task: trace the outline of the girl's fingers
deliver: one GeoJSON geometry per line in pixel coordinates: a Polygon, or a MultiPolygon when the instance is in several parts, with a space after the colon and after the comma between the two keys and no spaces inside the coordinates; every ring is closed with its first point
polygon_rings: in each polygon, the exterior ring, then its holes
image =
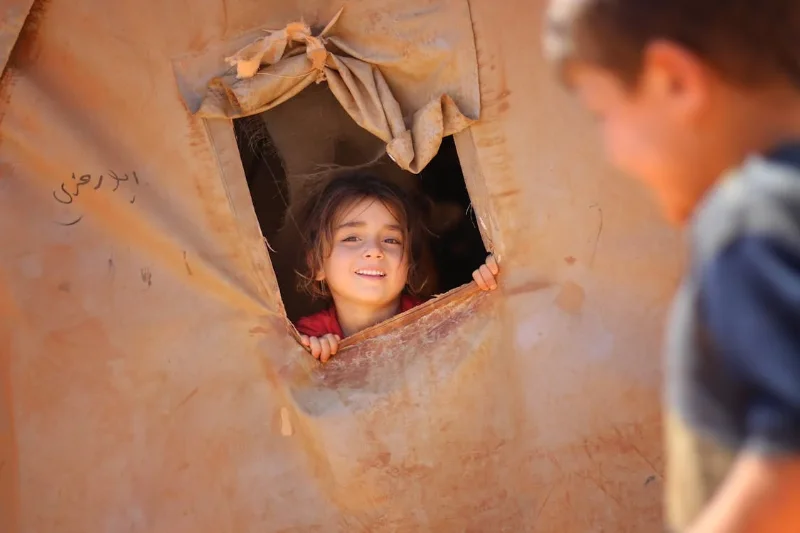
{"type": "Polygon", "coordinates": [[[312,356],[319,359],[321,354],[321,345],[319,339],[316,337],[310,337],[309,339],[312,356]]]}
{"type": "Polygon", "coordinates": [[[478,269],[473,272],[473,278],[476,283],[481,290],[488,290],[488,286],[486,284],[485,280],[484,280],[480,269],[478,269]]]}
{"type": "Polygon", "coordinates": [[[484,264],[479,269],[484,280],[489,290],[493,290],[496,289],[497,285],[494,275],[486,264],[484,264]]]}
{"type": "Polygon", "coordinates": [[[301,342],[303,345],[309,347],[311,352],[312,356],[321,361],[325,362],[333,355],[337,353],[339,343],[341,339],[338,335],[332,334],[327,334],[322,337],[312,337],[305,335],[300,336],[301,342]]]}
{"type": "Polygon", "coordinates": [[[490,254],[487,258],[485,263],[487,267],[488,267],[492,274],[496,276],[499,272],[499,267],[493,254],[490,254]]]}
{"type": "Polygon", "coordinates": [[[339,337],[334,334],[329,334],[325,335],[330,347],[330,355],[334,355],[338,352],[339,337]]]}
{"type": "Polygon", "coordinates": [[[319,339],[320,344],[321,348],[320,359],[321,362],[326,362],[329,358],[331,354],[331,347],[327,335],[319,339]]]}

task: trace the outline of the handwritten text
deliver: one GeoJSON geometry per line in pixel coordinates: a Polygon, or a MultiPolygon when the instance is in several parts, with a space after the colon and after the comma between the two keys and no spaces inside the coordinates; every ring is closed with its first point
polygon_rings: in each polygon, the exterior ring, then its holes
{"type": "MultiPolygon", "coordinates": [[[[66,205],[72,204],[79,198],[82,193],[85,194],[100,190],[101,188],[110,189],[111,192],[116,193],[123,182],[131,182],[131,186],[139,186],[139,178],[136,172],[124,173],[121,175],[114,171],[108,171],[108,173],[96,175],[88,174],[79,175],[72,173],[71,179],[61,183],[60,187],[52,192],[52,196],[58,203],[66,205]]],[[[66,226],[71,226],[76,224],[82,220],[83,214],[74,219],[68,223],[58,222],[58,224],[66,226]]],[[[129,201],[132,205],[136,199],[135,192],[129,201]]]]}

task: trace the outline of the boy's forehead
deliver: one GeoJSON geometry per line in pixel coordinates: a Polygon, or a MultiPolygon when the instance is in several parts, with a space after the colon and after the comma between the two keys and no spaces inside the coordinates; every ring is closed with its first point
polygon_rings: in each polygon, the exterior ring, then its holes
{"type": "Polygon", "coordinates": [[[623,94],[624,87],[620,79],[610,71],[602,67],[584,62],[573,62],[565,71],[565,79],[570,86],[584,99],[599,100],[603,100],[623,94]]]}

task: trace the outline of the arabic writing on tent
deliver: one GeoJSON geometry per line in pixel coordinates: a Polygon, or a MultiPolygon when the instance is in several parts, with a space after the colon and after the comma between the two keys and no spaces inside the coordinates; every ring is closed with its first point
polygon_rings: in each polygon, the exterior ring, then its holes
{"type": "MultiPolygon", "coordinates": [[[[124,173],[120,176],[116,171],[108,171],[108,173],[99,175],[85,174],[79,176],[73,172],[70,180],[61,183],[60,188],[53,191],[51,196],[59,203],[65,205],[71,205],[79,198],[81,194],[93,193],[102,189],[110,189],[111,193],[116,193],[120,188],[122,182],[131,182],[136,186],[140,185],[139,178],[134,170],[131,174],[124,173]]],[[[83,214],[68,222],[56,222],[64,226],[71,226],[76,224],[82,220],[83,214]]],[[[135,191],[128,203],[133,204],[136,199],[135,191]]]]}

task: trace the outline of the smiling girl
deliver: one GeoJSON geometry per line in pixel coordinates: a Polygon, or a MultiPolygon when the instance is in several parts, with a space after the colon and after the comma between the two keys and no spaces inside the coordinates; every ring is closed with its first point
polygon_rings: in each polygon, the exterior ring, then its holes
{"type": "MultiPolygon", "coordinates": [[[[425,226],[423,214],[414,200],[399,187],[368,174],[354,173],[334,178],[317,194],[309,199],[299,226],[306,239],[306,269],[300,276],[300,287],[313,296],[332,299],[331,308],[300,319],[296,325],[303,343],[315,357],[324,362],[337,352],[340,340],[423,303],[415,295],[427,281],[419,266],[424,245],[425,226]]],[[[484,265],[473,272],[473,279],[483,291],[497,288],[496,276],[499,270],[493,256],[489,255],[484,265]]]]}

